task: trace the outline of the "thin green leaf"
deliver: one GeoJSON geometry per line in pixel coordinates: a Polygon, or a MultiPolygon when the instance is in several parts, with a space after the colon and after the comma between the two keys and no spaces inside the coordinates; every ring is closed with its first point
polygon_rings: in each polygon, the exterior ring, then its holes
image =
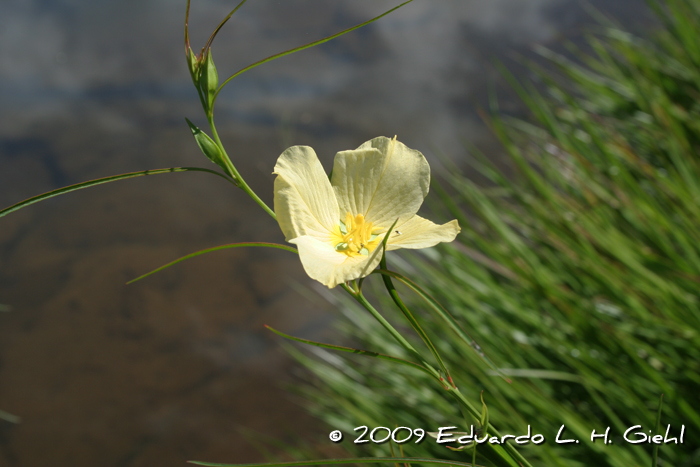
{"type": "Polygon", "coordinates": [[[224,25],[241,6],[246,3],[247,0],[242,0],[221,22],[214,31],[210,37],[202,50],[202,54],[206,50],[210,48],[216,36],[220,30],[224,25]]]}
{"type": "Polygon", "coordinates": [[[214,96],[211,107],[213,108],[214,103],[219,93],[227,83],[237,76],[253,68],[276,59],[324,43],[369,24],[387,15],[409,3],[410,3],[414,0],[408,0],[378,16],[369,20],[349,28],[327,37],[274,55],[268,57],[252,64],[238,71],[225,80],[221,85],[214,96]]]}
{"type": "Polygon", "coordinates": [[[83,182],[54,190],[32,197],[14,205],[8,207],[0,211],[0,218],[8,214],[30,205],[59,195],[94,186],[119,180],[166,173],[182,172],[189,171],[197,171],[210,173],[223,178],[231,183],[235,184],[232,179],[218,172],[204,168],[192,167],[177,167],[173,168],[157,169],[121,174],[83,182]]]}
{"type": "Polygon", "coordinates": [[[190,2],[192,0],[187,0],[186,10],[185,25],[184,37],[185,41],[185,51],[189,59],[189,54],[191,53],[191,49],[189,41],[189,35],[188,24],[189,20],[190,2]]]}
{"type": "Polygon", "coordinates": [[[292,247],[273,243],[257,242],[249,242],[245,243],[238,243],[222,245],[194,252],[175,260],[147,273],[140,276],[127,282],[127,285],[135,282],[178,263],[196,256],[225,249],[244,247],[265,247],[286,250],[294,253],[298,253],[297,250],[292,247]]]}
{"type": "Polygon", "coordinates": [[[378,358],[409,366],[424,372],[434,378],[434,376],[431,372],[421,365],[410,361],[395,357],[371,351],[323,343],[318,342],[292,336],[283,333],[265,324],[266,328],[278,335],[284,338],[306,344],[324,348],[378,358]]]}
{"type": "Polygon", "coordinates": [[[187,461],[192,464],[213,467],[290,467],[314,465],[339,464],[366,463],[384,463],[407,462],[422,464],[438,464],[451,466],[472,467],[472,463],[467,463],[445,459],[421,458],[382,457],[362,457],[358,458],[326,459],[317,460],[288,462],[266,463],[236,464],[210,463],[198,461],[187,461]]]}

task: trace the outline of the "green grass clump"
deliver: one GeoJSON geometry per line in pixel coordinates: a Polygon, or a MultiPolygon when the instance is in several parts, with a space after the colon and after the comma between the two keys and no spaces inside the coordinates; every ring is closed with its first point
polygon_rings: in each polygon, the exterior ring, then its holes
{"type": "MultiPolygon", "coordinates": [[[[685,424],[685,443],[661,445],[657,465],[692,466],[700,464],[700,62],[700,1],[670,0],[654,6],[665,27],[650,40],[643,40],[613,27],[589,39],[593,55],[579,55],[577,63],[549,54],[561,71],[554,80],[545,72],[546,93],[512,81],[534,116],[528,123],[495,116],[491,124],[509,154],[515,176],[507,176],[482,156],[474,164],[489,182],[481,186],[459,174],[451,175],[442,186],[434,184],[448,213],[460,220],[463,230],[456,243],[420,254],[389,258],[389,267],[425,277],[423,284],[456,318],[496,365],[513,381],[511,385],[495,374],[474,349],[459,339],[417,300],[410,305],[442,354],[460,388],[478,406],[482,389],[492,420],[503,433],[523,434],[528,426],[548,439],[543,445],[522,448],[533,465],[562,466],[652,466],[652,444],[626,444],[621,436],[628,427],[642,424],[644,432],[654,429],[660,394],[664,393],[661,433],[669,423],[675,436],[685,424]],[[593,429],[600,433],[610,426],[612,445],[589,441],[593,429]],[[578,444],[557,444],[553,441],[562,423],[568,428],[564,437],[580,439],[578,444]]],[[[333,427],[349,433],[358,425],[422,427],[431,430],[447,425],[463,425],[459,410],[441,388],[416,371],[375,360],[321,353],[322,359],[302,358],[318,377],[315,410],[333,427]]],[[[345,302],[340,305],[350,320],[342,329],[359,347],[398,356],[403,353],[364,312],[345,302]]],[[[471,454],[453,453],[431,441],[404,445],[406,456],[433,456],[470,461],[471,454]]],[[[389,455],[389,445],[363,445],[366,454],[389,455]]],[[[401,322],[388,303],[384,308],[395,323],[401,322]]],[[[346,434],[345,447],[353,444],[346,434]]]]}

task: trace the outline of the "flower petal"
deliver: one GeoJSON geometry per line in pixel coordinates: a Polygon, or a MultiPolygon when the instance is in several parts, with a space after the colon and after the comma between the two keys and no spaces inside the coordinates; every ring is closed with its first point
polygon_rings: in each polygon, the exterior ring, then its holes
{"type": "Polygon", "coordinates": [[[418,249],[431,247],[441,242],[451,242],[461,230],[456,219],[444,224],[439,225],[419,216],[415,216],[411,219],[394,229],[387,243],[387,250],[395,250],[401,248],[414,249],[418,249]]]}
{"type": "Polygon", "coordinates": [[[353,215],[361,214],[376,226],[388,229],[398,217],[400,224],[411,218],[418,210],[428,192],[430,179],[430,168],[424,156],[418,151],[408,148],[401,142],[384,137],[378,137],[365,143],[355,150],[338,152],[335,158],[331,182],[335,190],[342,216],[349,212],[353,215]]]}
{"type": "Polygon", "coordinates": [[[329,244],[311,236],[307,235],[289,241],[297,245],[301,261],[305,271],[312,278],[331,288],[345,282],[367,276],[374,270],[381,260],[381,248],[378,248],[368,256],[349,256],[338,252],[329,244]]]}
{"type": "Polygon", "coordinates": [[[278,221],[287,241],[305,235],[313,235],[318,238],[329,238],[329,233],[338,223],[340,219],[338,203],[332,187],[324,170],[313,149],[307,146],[295,146],[289,148],[282,153],[277,162],[273,173],[277,174],[274,185],[274,208],[278,221]]]}

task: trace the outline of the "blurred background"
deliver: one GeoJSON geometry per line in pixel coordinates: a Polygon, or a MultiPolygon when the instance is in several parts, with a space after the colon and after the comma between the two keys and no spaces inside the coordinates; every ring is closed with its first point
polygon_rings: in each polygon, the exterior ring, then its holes
{"type": "MultiPolygon", "coordinates": [[[[278,227],[244,193],[204,173],[179,173],[119,182],[56,198],[0,219],[0,303],[10,306],[0,311],[0,408],[23,418],[18,425],[0,419],[0,466],[172,466],[193,459],[221,462],[260,461],[263,457],[241,432],[246,429],[291,443],[324,441],[327,434],[302,408],[287,389],[294,367],[264,323],[296,336],[327,337],[334,319],[333,305],[317,297],[295,256],[276,250],[230,250],[196,258],[128,287],[124,282],[186,253],[215,245],[243,241],[284,241],[278,227]]],[[[374,24],[325,45],[266,64],[234,80],[221,94],[216,109],[217,128],[240,172],[265,201],[272,203],[272,168],[281,151],[292,144],[312,145],[328,170],[336,151],[353,148],[378,135],[394,136],[434,161],[438,151],[459,162],[467,140],[497,157],[498,147],[477,115],[491,87],[498,90],[503,110],[519,114],[521,106],[502,85],[493,60],[505,61],[521,77],[526,70],[514,60],[519,54],[532,58],[535,44],[562,50],[563,40],[577,40],[595,23],[577,0],[419,0],[374,24]]],[[[185,65],[183,39],[185,0],[3,0],[0,15],[0,207],[58,187],[117,173],[173,166],[212,166],[197,149],[183,118],[206,125],[185,65]]],[[[370,18],[400,3],[381,0],[250,0],[225,27],[214,44],[213,54],[222,78],[263,57],[320,38],[370,18]]],[[[236,5],[230,1],[192,0],[190,27],[193,48],[198,51],[221,19],[236,5]]],[[[643,0],[593,1],[589,3],[634,30],[654,27],[643,0]]]]}

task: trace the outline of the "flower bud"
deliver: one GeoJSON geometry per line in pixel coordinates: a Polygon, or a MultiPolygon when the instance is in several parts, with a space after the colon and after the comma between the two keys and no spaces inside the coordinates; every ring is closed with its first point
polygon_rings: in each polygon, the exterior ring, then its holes
{"type": "Polygon", "coordinates": [[[187,58],[188,63],[188,67],[193,83],[198,87],[199,76],[199,72],[200,64],[198,59],[196,55],[192,50],[192,49],[188,47],[187,58]]]}
{"type": "Polygon", "coordinates": [[[218,87],[218,74],[212,58],[211,48],[208,48],[205,56],[200,66],[201,68],[201,76],[199,80],[199,84],[200,88],[204,94],[207,104],[210,109],[213,101],[214,95],[218,87]]]}
{"type": "Polygon", "coordinates": [[[199,148],[208,159],[223,169],[225,173],[229,173],[227,168],[224,162],[222,153],[217,145],[207,134],[203,132],[191,122],[187,118],[186,120],[199,148]]]}

